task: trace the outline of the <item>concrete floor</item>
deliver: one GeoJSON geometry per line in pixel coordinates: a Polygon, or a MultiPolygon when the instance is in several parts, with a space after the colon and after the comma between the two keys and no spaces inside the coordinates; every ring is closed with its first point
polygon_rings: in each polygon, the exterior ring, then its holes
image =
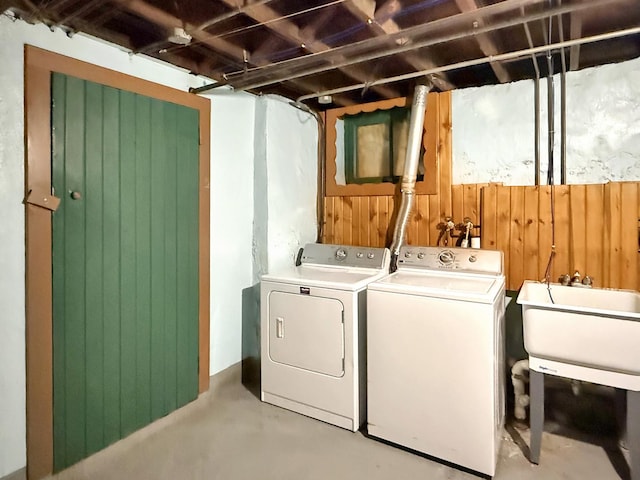
{"type": "MultiPolygon", "coordinates": [[[[353,433],[259,401],[255,392],[242,385],[233,366],[212,390],[189,405],[51,478],[55,480],[106,479],[202,479],[241,480],[258,479],[301,480],[357,479],[377,480],[399,479],[451,480],[478,479],[475,475],[366,437],[361,433],[353,433]]],[[[628,479],[628,470],[613,438],[598,439],[599,436],[579,434],[549,422],[545,428],[540,466],[531,465],[527,459],[528,429],[509,425],[504,433],[499,462],[495,480],[609,479],[628,479]]]]}

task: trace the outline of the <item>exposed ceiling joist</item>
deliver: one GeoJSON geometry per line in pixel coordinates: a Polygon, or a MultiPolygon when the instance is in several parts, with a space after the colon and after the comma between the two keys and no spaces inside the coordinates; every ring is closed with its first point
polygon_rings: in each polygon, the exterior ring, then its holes
{"type": "MultiPolygon", "coordinates": [[[[375,36],[384,37],[399,32],[401,29],[392,17],[388,8],[380,12],[376,12],[376,4],[375,0],[353,0],[345,3],[345,7],[352,15],[365,24],[368,24],[369,29],[375,36]]],[[[416,52],[408,51],[401,54],[401,58],[410,66],[418,70],[426,70],[435,67],[436,63],[428,59],[420,57],[416,52]]],[[[439,86],[444,85],[444,89],[448,90],[454,88],[453,84],[449,81],[446,75],[442,75],[440,79],[441,83],[439,86]]],[[[395,2],[387,2],[390,4],[395,2]]]]}
{"type": "Polygon", "coordinates": [[[0,10],[32,23],[42,23],[54,30],[57,26],[70,36],[83,32],[130,49],[133,54],[143,53],[218,81],[194,90],[203,91],[223,85],[259,93],[274,93],[304,101],[319,109],[378,100],[406,94],[420,76],[430,76],[442,90],[512,81],[539,76],[538,60],[551,48],[554,55],[564,48],[571,55],[564,63],[571,70],[640,57],[640,11],[635,0],[371,0],[214,0],[0,0],[0,10]],[[323,94],[333,95],[333,104],[321,104],[314,99],[323,94]],[[187,33],[174,36],[178,44],[170,43],[169,38],[181,26],[187,33]],[[551,18],[554,25],[551,38],[543,33],[551,18]],[[564,37],[555,18],[564,20],[564,37]],[[449,83],[438,81],[444,73],[449,83]]]}
{"type": "MultiPolygon", "coordinates": [[[[573,39],[580,38],[582,34],[582,16],[580,12],[576,12],[571,15],[570,20],[570,38],[573,39]]],[[[576,45],[570,48],[570,62],[569,69],[573,71],[574,70],[578,70],[580,65],[580,45],[576,45]]]]}
{"type": "MultiPolygon", "coordinates": [[[[476,35],[476,40],[482,52],[487,56],[493,56],[501,52],[497,47],[494,41],[488,33],[485,33],[476,35]]],[[[507,83],[511,81],[511,76],[503,65],[498,62],[490,62],[491,67],[497,78],[500,83],[507,83]]],[[[455,0],[457,5],[462,13],[477,11],[479,7],[476,0],[455,0]]],[[[485,26],[485,21],[481,18],[479,18],[475,21],[474,26],[481,27],[485,26]]]]}
{"type": "MultiPolygon", "coordinates": [[[[303,49],[315,53],[329,50],[332,48],[320,40],[316,37],[311,37],[305,38],[300,35],[300,31],[294,23],[284,18],[276,11],[267,5],[258,5],[250,9],[244,13],[259,23],[264,25],[278,35],[284,38],[288,41],[298,45],[303,49]]],[[[358,81],[366,83],[374,80],[367,71],[357,66],[350,66],[341,69],[344,73],[358,81]]],[[[393,97],[401,96],[399,92],[390,87],[377,87],[376,91],[382,95],[393,97]]],[[[235,0],[222,0],[223,3],[232,8],[237,7],[235,0]]]]}

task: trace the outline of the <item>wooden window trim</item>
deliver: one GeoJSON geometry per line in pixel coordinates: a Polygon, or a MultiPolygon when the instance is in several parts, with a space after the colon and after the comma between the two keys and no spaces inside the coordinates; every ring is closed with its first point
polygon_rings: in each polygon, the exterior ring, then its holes
{"type": "MultiPolygon", "coordinates": [[[[25,96],[25,198],[29,191],[51,191],[51,143],[50,139],[51,73],[56,72],[188,107],[198,110],[200,123],[199,178],[199,365],[198,381],[200,394],[209,389],[210,323],[209,315],[210,295],[209,261],[210,253],[210,101],[202,97],[31,46],[25,44],[25,96]]],[[[53,407],[52,340],[51,211],[26,203],[26,373],[26,412],[27,472],[30,479],[43,478],[53,471],[53,407]]]]}
{"type": "MultiPolygon", "coordinates": [[[[390,109],[396,107],[405,107],[410,106],[410,100],[406,97],[327,110],[325,128],[325,149],[326,155],[325,196],[329,197],[338,196],[393,196],[398,188],[398,184],[388,183],[378,183],[338,185],[335,180],[336,172],[336,140],[337,136],[336,127],[336,120],[344,115],[354,115],[359,113],[390,109]]],[[[425,115],[423,135],[423,145],[425,152],[423,159],[425,172],[424,180],[416,182],[416,194],[438,194],[438,176],[440,145],[440,102],[445,101],[450,101],[450,94],[428,93],[425,115]]]]}

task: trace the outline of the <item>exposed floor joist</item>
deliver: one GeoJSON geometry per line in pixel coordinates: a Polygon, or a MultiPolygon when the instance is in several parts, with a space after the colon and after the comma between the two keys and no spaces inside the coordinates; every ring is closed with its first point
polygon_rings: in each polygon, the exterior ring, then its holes
{"type": "MultiPolygon", "coordinates": [[[[475,36],[477,42],[482,52],[487,56],[492,56],[501,53],[496,44],[489,34],[482,33],[475,36]]],[[[500,83],[507,83],[511,81],[511,76],[504,66],[498,62],[490,62],[490,65],[496,77],[500,83]]],[[[455,0],[456,4],[462,13],[479,10],[479,7],[476,0],[455,0]]],[[[474,24],[474,26],[483,27],[486,23],[479,17],[474,24]]]]}

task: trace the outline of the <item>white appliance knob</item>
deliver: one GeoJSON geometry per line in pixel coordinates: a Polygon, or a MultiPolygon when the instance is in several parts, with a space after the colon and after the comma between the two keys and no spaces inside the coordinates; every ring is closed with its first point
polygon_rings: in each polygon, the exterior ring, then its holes
{"type": "Polygon", "coordinates": [[[406,257],[404,258],[411,258],[412,255],[411,252],[405,252],[404,256],[406,257]]]}
{"type": "Polygon", "coordinates": [[[367,258],[372,259],[375,257],[375,254],[371,252],[367,254],[367,258]]]}
{"type": "Polygon", "coordinates": [[[347,256],[347,252],[343,249],[341,248],[337,250],[335,255],[338,260],[344,260],[347,256]]]}
{"type": "Polygon", "coordinates": [[[363,258],[364,256],[365,255],[361,252],[357,252],[356,255],[357,258],[363,258]]]}
{"type": "Polygon", "coordinates": [[[419,254],[418,252],[417,258],[419,259],[423,259],[425,256],[426,255],[422,252],[420,252],[419,254]]]}
{"type": "Polygon", "coordinates": [[[477,257],[475,255],[471,255],[469,258],[469,262],[472,262],[473,263],[477,261],[477,257]]]}

